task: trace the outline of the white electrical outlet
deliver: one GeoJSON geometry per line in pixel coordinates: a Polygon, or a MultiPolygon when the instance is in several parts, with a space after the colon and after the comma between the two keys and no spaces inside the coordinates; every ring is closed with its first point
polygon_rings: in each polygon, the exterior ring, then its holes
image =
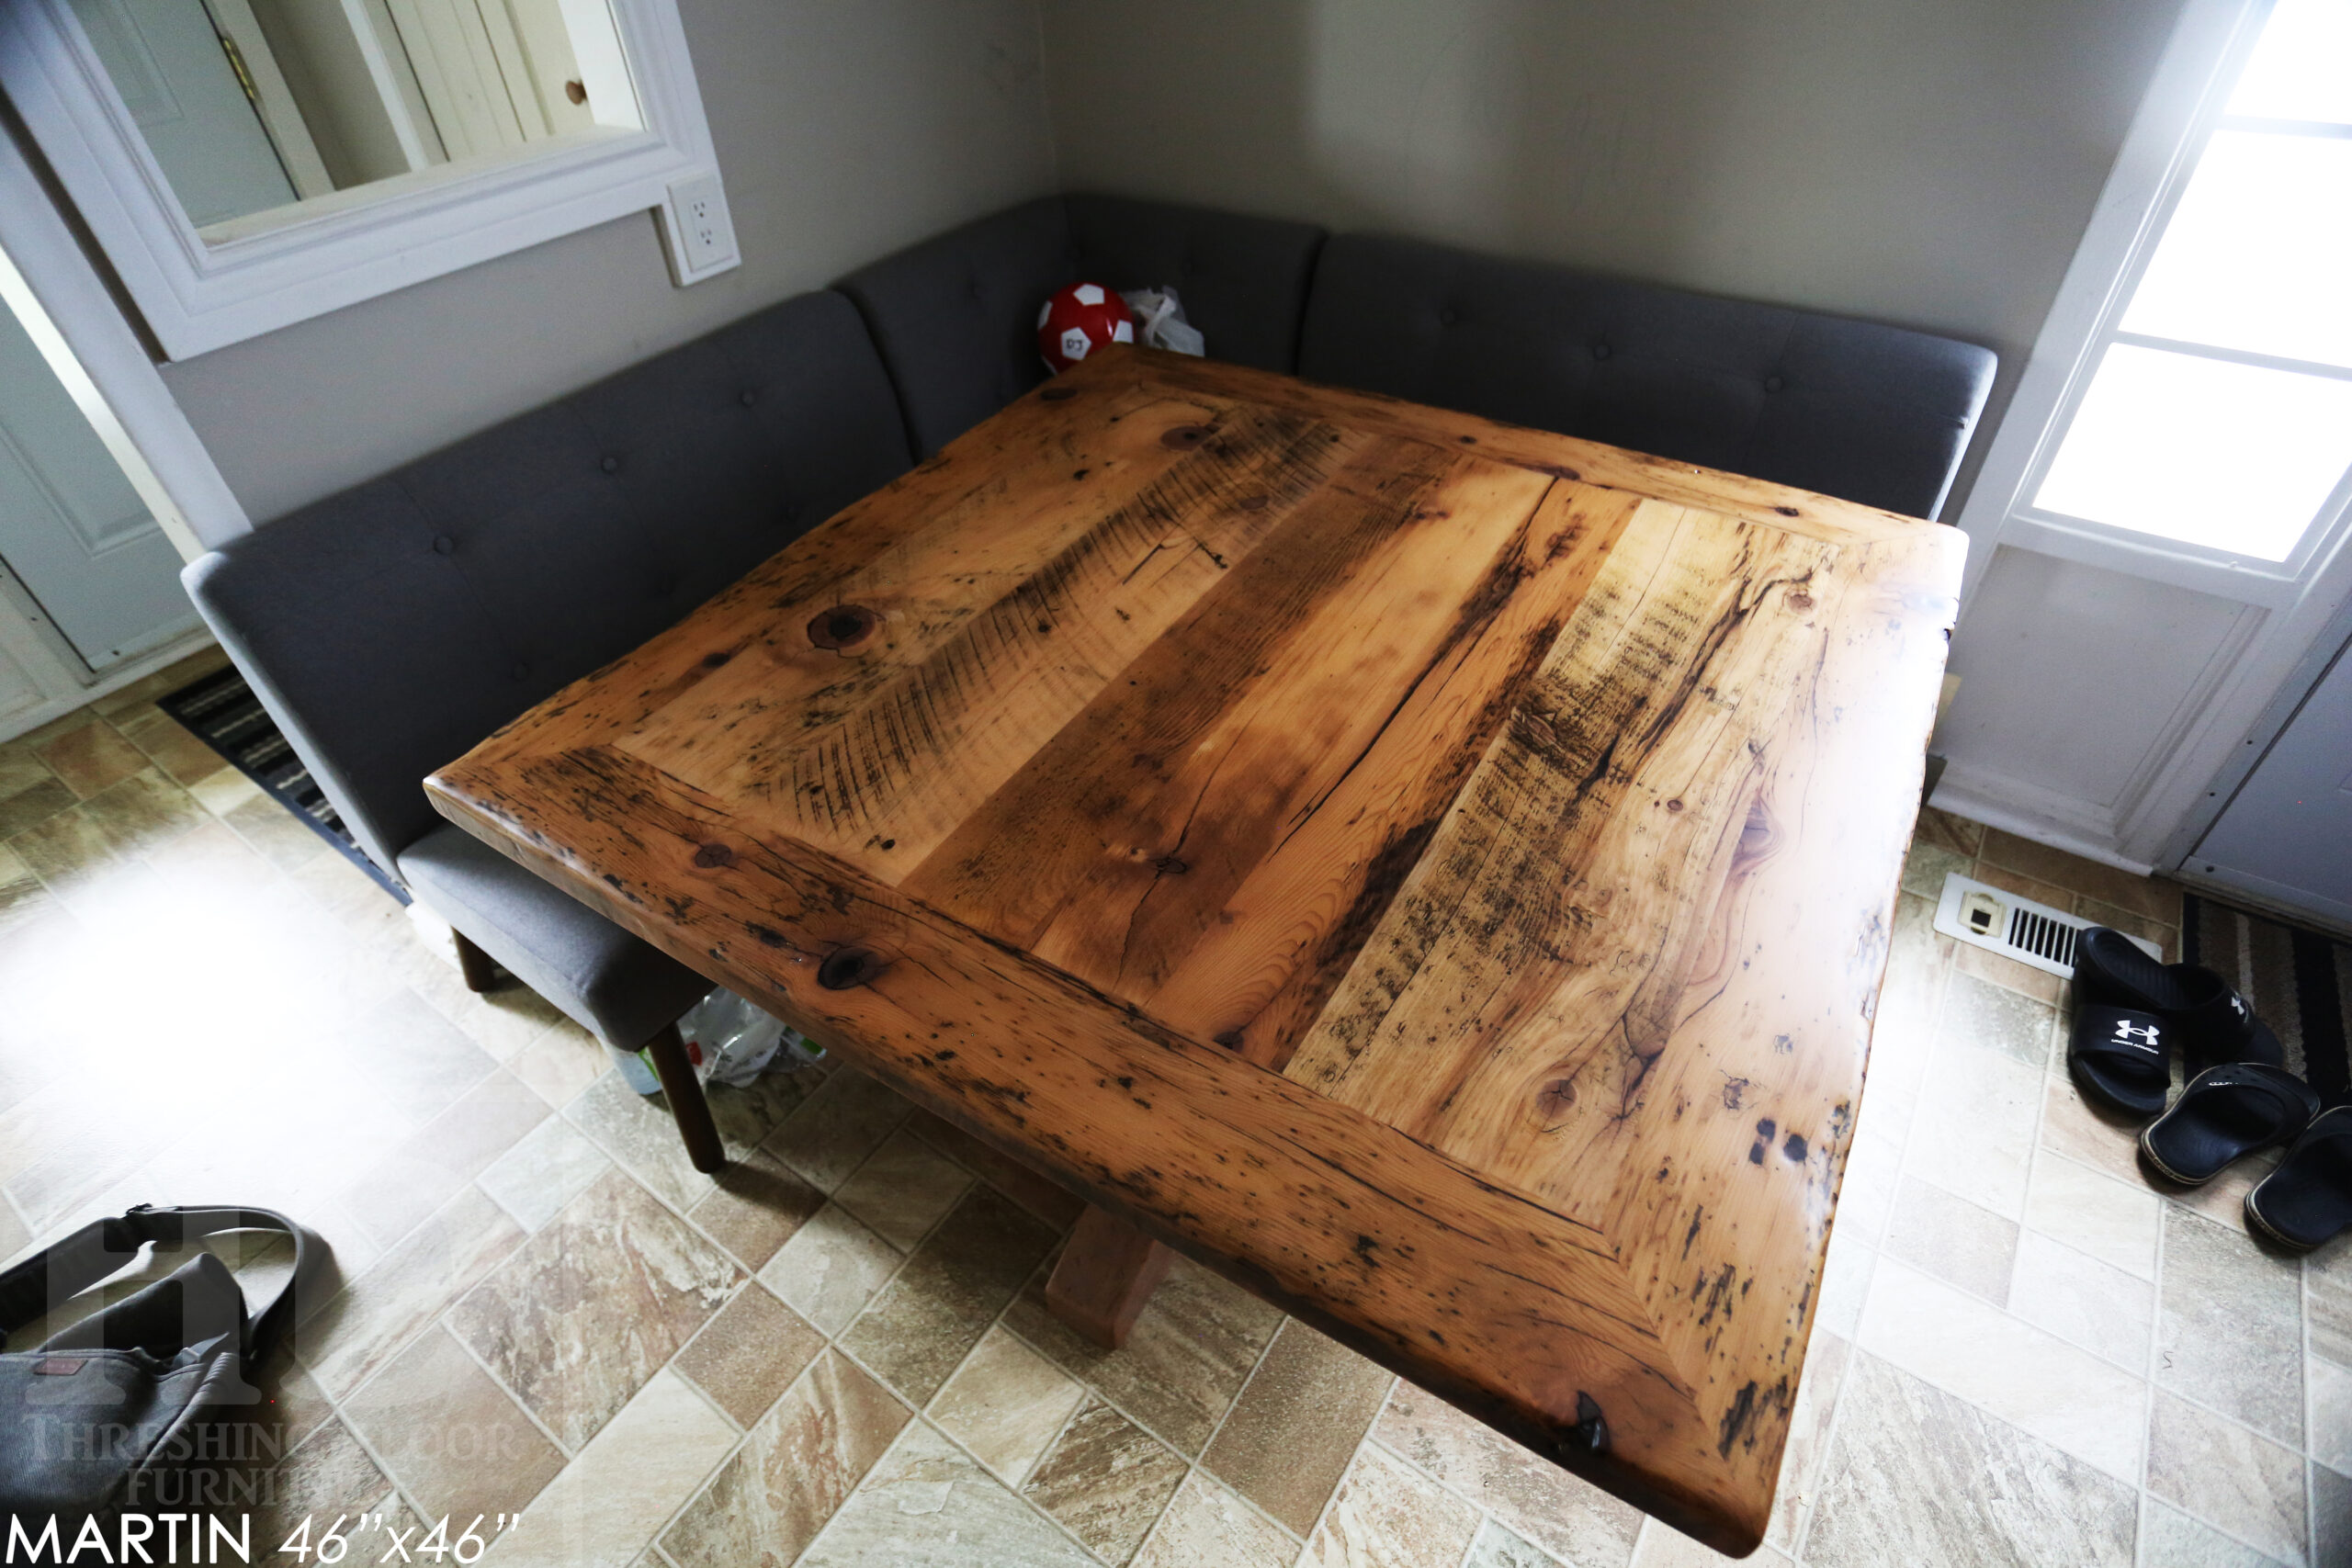
{"type": "Polygon", "coordinates": [[[680,284],[693,282],[738,262],[737,245],[720,182],[717,175],[701,175],[672,184],[669,192],[674,245],[673,263],[680,284]]]}

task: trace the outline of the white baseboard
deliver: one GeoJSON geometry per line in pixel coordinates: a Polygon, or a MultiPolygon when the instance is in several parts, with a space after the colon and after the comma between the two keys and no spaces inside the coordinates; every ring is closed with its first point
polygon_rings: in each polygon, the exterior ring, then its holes
{"type": "Polygon", "coordinates": [[[2137,875],[2151,875],[2156,869],[2148,863],[2131,859],[2117,849],[2113,817],[2104,809],[2061,794],[1953,762],[1948,766],[1928,803],[1941,809],[2137,875]]]}
{"type": "Polygon", "coordinates": [[[0,743],[9,740],[74,711],[214,644],[209,632],[200,626],[149,653],[127,660],[88,684],[51,696],[36,705],[12,715],[0,723],[0,743]]]}

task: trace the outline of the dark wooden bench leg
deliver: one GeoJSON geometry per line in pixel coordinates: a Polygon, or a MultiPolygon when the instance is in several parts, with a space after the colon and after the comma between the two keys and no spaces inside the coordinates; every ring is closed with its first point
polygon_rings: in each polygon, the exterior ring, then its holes
{"type": "Polygon", "coordinates": [[[462,934],[452,931],[464,984],[473,993],[487,993],[495,987],[498,972],[496,963],[490,955],[462,934]]]}
{"type": "Polygon", "coordinates": [[[685,1053],[684,1042],[674,1023],[665,1027],[648,1043],[647,1049],[689,1156],[696,1170],[714,1174],[727,1168],[727,1160],[703,1088],[685,1053]]]}
{"type": "Polygon", "coordinates": [[[1090,1206],[1080,1219],[1046,1285],[1046,1300],[1050,1314],[1093,1343],[1114,1350],[1123,1346],[1148,1299],[1169,1271],[1175,1256],[1171,1250],[1102,1209],[1090,1206]]]}

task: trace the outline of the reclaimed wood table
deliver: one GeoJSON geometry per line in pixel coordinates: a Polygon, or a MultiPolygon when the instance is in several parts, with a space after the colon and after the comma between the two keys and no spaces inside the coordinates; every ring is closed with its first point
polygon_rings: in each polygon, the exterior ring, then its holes
{"type": "Polygon", "coordinates": [[[888,1084],[1091,1201],[1057,1283],[1066,1313],[1129,1317],[1171,1245],[1560,1463],[1722,1551],[1747,1552],[1765,1532],[1853,1122],[1964,551],[1958,531],[1713,470],[1229,366],[1123,349],[1094,356],[829,521],[643,649],[554,696],[428,782],[441,812],[701,972],[752,998],[888,1084]]]}

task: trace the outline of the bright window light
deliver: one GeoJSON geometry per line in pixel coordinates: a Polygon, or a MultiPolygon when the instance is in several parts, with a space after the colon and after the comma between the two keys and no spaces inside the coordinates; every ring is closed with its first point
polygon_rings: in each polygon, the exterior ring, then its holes
{"type": "Polygon", "coordinates": [[[2352,382],[2119,344],[2109,346],[2034,501],[2040,510],[2136,530],[2266,562],[2287,558],[2352,460],[2352,382]]]}
{"type": "MultiPolygon", "coordinates": [[[[2352,140],[2224,130],[2215,133],[2120,323],[2128,332],[2352,368],[2352,140]]],[[[2352,0],[2340,7],[2352,16],[2352,0]]]]}
{"type": "Polygon", "coordinates": [[[2226,107],[2229,115],[2294,120],[2352,122],[2352,0],[2279,0],[2226,107]]]}

